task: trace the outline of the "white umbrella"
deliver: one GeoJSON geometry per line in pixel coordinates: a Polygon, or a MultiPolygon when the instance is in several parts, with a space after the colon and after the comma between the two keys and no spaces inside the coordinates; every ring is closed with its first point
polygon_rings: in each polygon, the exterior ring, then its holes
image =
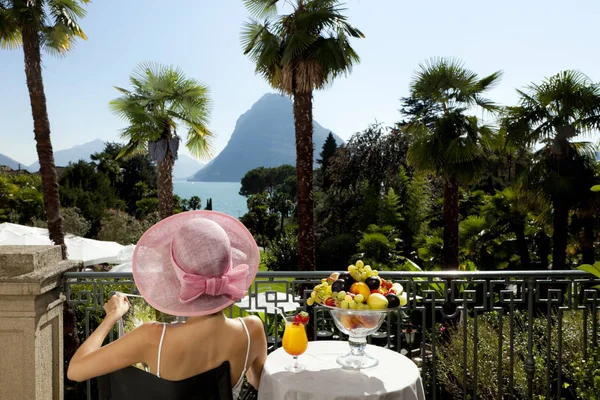
{"type": "Polygon", "coordinates": [[[131,262],[127,262],[112,267],[109,272],[114,273],[127,273],[127,272],[131,273],[132,271],[132,264],[131,262]]]}
{"type": "MultiPolygon", "coordinates": [[[[102,263],[107,263],[118,264],[131,260],[134,245],[124,246],[114,242],[102,241],[84,238],[68,234],[65,237],[65,242],[67,246],[68,256],[69,260],[82,260],[86,266],[102,263]]],[[[47,229],[31,227],[8,223],[2,223],[0,226],[0,245],[52,245],[47,229]]]]}
{"type": "Polygon", "coordinates": [[[266,313],[273,314],[277,313],[276,306],[286,312],[295,311],[300,305],[299,303],[295,302],[291,294],[280,292],[264,292],[256,294],[256,297],[246,296],[238,302],[234,303],[234,305],[248,312],[264,312],[266,308],[266,313]],[[277,304],[274,303],[277,298],[277,304]]]}

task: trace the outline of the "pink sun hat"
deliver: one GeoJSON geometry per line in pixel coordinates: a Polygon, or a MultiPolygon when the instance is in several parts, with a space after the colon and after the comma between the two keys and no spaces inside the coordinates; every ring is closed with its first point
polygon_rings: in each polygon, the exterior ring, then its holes
{"type": "Polygon", "coordinates": [[[132,269],[135,282],[139,291],[147,302],[156,309],[167,314],[177,316],[198,316],[211,314],[223,310],[244,296],[254,279],[258,269],[260,258],[259,249],[252,235],[240,221],[228,215],[212,211],[191,211],[174,215],[159,222],[146,231],[137,244],[132,258],[132,269]]]}

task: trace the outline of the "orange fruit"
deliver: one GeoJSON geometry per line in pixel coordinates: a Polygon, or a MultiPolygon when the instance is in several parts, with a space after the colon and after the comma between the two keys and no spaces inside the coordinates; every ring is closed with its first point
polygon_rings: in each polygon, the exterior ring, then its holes
{"type": "Polygon", "coordinates": [[[356,282],[352,284],[350,288],[350,292],[354,294],[362,294],[365,299],[367,299],[371,293],[371,292],[367,284],[363,282],[356,282]]]}

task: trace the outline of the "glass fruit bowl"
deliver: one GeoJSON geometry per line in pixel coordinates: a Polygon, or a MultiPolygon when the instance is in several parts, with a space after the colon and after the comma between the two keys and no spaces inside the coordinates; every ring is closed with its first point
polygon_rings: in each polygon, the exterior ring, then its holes
{"type": "Polygon", "coordinates": [[[337,358],[336,362],[345,368],[352,369],[362,369],[377,366],[379,361],[365,352],[367,342],[366,337],[374,333],[379,329],[387,315],[391,312],[397,311],[401,307],[376,310],[360,310],[346,309],[324,305],[320,305],[329,311],[338,329],[349,336],[350,353],[337,358]]]}

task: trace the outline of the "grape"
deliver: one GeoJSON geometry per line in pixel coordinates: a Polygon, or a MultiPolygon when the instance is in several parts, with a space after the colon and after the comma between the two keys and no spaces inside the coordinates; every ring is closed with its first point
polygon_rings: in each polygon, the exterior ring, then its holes
{"type": "Polygon", "coordinates": [[[341,300],[340,307],[343,309],[347,309],[349,305],[348,306],[348,301],[347,303],[344,299],[342,302],[341,300]]]}
{"type": "Polygon", "coordinates": [[[352,309],[357,309],[358,304],[354,301],[353,301],[349,303],[349,308],[352,309]]]}
{"type": "Polygon", "coordinates": [[[348,268],[348,272],[352,273],[353,272],[357,271],[357,270],[356,266],[352,265],[351,264],[348,268]]]}
{"type": "Polygon", "coordinates": [[[363,281],[366,280],[367,276],[368,277],[366,272],[362,272],[361,276],[361,280],[363,281]]]}
{"type": "Polygon", "coordinates": [[[314,304],[314,300],[313,298],[309,298],[308,300],[307,298],[307,304],[308,306],[312,306],[314,304]]]}
{"type": "Polygon", "coordinates": [[[364,271],[369,272],[373,271],[372,270],[372,268],[368,265],[364,267],[364,271]]]}
{"type": "Polygon", "coordinates": [[[311,293],[311,297],[313,300],[316,296],[316,292],[313,290],[311,293]]]}
{"type": "Polygon", "coordinates": [[[338,295],[338,292],[332,292],[331,297],[334,297],[332,298],[337,299],[338,295]]]}
{"type": "Polygon", "coordinates": [[[357,310],[364,310],[365,308],[365,304],[361,303],[358,303],[357,306],[357,310]]]}
{"type": "Polygon", "coordinates": [[[399,297],[400,301],[400,305],[405,307],[408,301],[407,297],[407,293],[405,292],[403,292],[399,297]]]}
{"type": "Polygon", "coordinates": [[[346,292],[344,291],[342,291],[338,293],[337,299],[340,301],[344,300],[346,296],[346,292]]]}
{"type": "Polygon", "coordinates": [[[370,308],[371,307],[367,304],[365,304],[363,305],[364,309],[365,310],[369,310],[370,308]]]}
{"type": "Polygon", "coordinates": [[[344,299],[347,303],[349,303],[353,301],[354,301],[352,297],[350,295],[346,295],[344,299]]]}
{"type": "Polygon", "coordinates": [[[363,261],[361,260],[357,260],[355,264],[357,268],[362,268],[364,265],[363,261]]]}
{"type": "Polygon", "coordinates": [[[358,303],[362,303],[364,300],[364,296],[361,294],[357,294],[354,299],[354,301],[358,303]]]}

